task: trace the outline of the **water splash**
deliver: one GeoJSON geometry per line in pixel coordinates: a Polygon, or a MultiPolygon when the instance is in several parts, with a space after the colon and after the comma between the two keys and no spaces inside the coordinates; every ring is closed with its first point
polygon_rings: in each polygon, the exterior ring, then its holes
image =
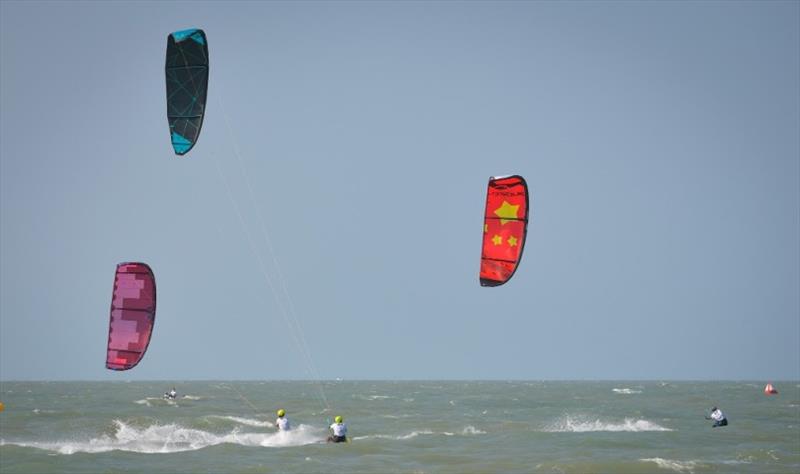
{"type": "Polygon", "coordinates": [[[653,422],[643,419],[626,418],[621,422],[610,422],[597,419],[593,420],[581,417],[575,417],[567,415],[545,428],[543,431],[548,432],[638,432],[661,431],[672,431],[671,429],[663,427],[653,422]]]}
{"type": "Polygon", "coordinates": [[[202,430],[186,428],[177,424],[155,425],[139,428],[114,419],[115,431],[113,435],[105,434],[87,441],[77,440],[67,440],[47,442],[4,441],[0,445],[14,445],[42,449],[68,455],[79,453],[98,453],[116,450],[141,453],[172,453],[197,450],[224,443],[246,446],[281,447],[301,446],[325,441],[324,430],[306,425],[301,425],[289,432],[258,433],[242,433],[237,429],[225,434],[216,434],[202,430]]]}

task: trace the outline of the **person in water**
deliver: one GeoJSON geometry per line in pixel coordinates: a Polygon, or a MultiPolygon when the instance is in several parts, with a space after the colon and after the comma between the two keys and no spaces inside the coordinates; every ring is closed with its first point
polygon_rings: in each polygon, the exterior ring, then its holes
{"type": "Polygon", "coordinates": [[[721,410],[715,406],[714,406],[711,411],[710,417],[705,418],[714,421],[713,427],[727,426],[728,422],[725,416],[721,410]]]}
{"type": "Polygon", "coordinates": [[[327,442],[339,443],[347,441],[346,435],[347,431],[347,425],[343,421],[343,416],[335,416],[334,423],[330,425],[330,429],[333,434],[327,438],[327,442]]]}
{"type": "Polygon", "coordinates": [[[177,393],[174,387],[172,389],[164,394],[164,397],[170,399],[174,399],[177,397],[177,393]]]}
{"type": "Polygon", "coordinates": [[[277,412],[278,419],[277,417],[275,424],[279,431],[290,431],[290,423],[288,419],[285,415],[285,410],[280,408],[277,412]]]}

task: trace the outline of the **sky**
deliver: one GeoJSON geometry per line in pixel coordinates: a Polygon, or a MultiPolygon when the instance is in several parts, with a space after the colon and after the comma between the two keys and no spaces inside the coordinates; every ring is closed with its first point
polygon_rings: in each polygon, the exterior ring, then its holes
{"type": "Polygon", "coordinates": [[[795,2],[30,2],[0,2],[0,380],[379,379],[800,379],[800,4],[795,2]],[[183,158],[172,153],[166,116],[164,66],[167,34],[192,27],[203,28],[209,43],[210,71],[207,111],[198,144],[183,158]],[[513,280],[497,288],[482,288],[478,282],[482,219],[489,176],[522,174],[531,188],[531,213],[524,255],[513,280]],[[157,276],[158,306],[152,341],[141,364],[127,372],[104,369],[112,285],[117,262],[146,261],[157,276]]]}

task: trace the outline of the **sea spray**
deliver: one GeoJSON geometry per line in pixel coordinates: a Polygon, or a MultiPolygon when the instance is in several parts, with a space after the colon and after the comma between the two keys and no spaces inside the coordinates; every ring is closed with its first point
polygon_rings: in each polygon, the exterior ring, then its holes
{"type": "Polygon", "coordinates": [[[609,421],[582,416],[574,416],[567,415],[550,424],[541,431],[550,432],[638,432],[661,431],[672,431],[671,429],[661,426],[656,423],[643,419],[625,418],[621,421],[609,421]]]}

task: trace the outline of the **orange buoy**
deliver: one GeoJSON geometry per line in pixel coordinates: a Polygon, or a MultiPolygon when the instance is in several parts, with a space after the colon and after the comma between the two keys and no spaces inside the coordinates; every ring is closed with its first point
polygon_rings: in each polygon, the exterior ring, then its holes
{"type": "Polygon", "coordinates": [[[771,383],[769,383],[765,386],[764,391],[764,393],[767,395],[771,395],[778,394],[778,392],[773,386],[771,383]]]}
{"type": "Polygon", "coordinates": [[[0,403],[0,411],[1,413],[4,409],[4,405],[1,401],[0,403]]]}

